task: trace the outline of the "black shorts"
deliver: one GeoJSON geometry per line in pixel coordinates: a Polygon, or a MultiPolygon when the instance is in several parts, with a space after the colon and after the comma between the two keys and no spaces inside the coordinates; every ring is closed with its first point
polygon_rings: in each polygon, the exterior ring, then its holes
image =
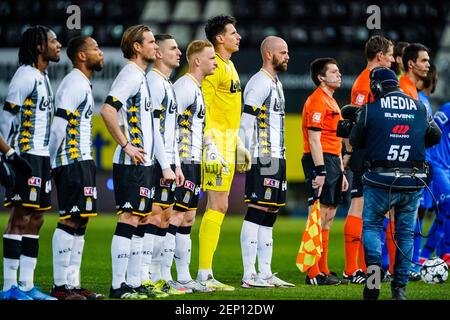
{"type": "Polygon", "coordinates": [[[154,193],[153,174],[154,166],[127,165],[113,164],[113,180],[117,214],[120,214],[126,212],[141,216],[146,216],[151,213],[152,197],[154,193]]]}
{"type": "Polygon", "coordinates": [[[265,158],[256,158],[256,163],[253,163],[250,170],[246,173],[245,196],[245,202],[259,205],[267,207],[278,207],[285,206],[286,202],[286,192],[287,188],[286,173],[286,160],[272,157],[265,158]]]}
{"type": "Polygon", "coordinates": [[[182,163],[181,166],[182,171],[185,178],[184,185],[181,187],[177,187],[175,193],[175,202],[174,209],[178,211],[191,211],[196,210],[198,205],[199,199],[199,195],[201,187],[201,165],[194,163],[182,163]]]}
{"type": "Polygon", "coordinates": [[[349,167],[353,174],[351,185],[351,198],[357,198],[363,196],[363,189],[362,176],[364,172],[364,165],[365,149],[354,149],[354,150],[350,158],[349,167]]]}
{"type": "Polygon", "coordinates": [[[29,162],[32,168],[32,176],[24,176],[20,170],[15,170],[16,179],[14,188],[7,188],[5,192],[5,197],[4,206],[9,208],[16,206],[21,206],[33,211],[45,211],[51,209],[51,172],[50,157],[40,156],[25,153],[20,155],[29,162]]]}
{"type": "Polygon", "coordinates": [[[95,177],[96,179],[96,167],[93,160],[87,160],[73,163],[68,165],[61,166],[53,169],[53,175],[57,191],[60,219],[62,219],[97,216],[96,206],[97,193],[95,177]]]}
{"type": "MultiPolygon", "coordinates": [[[[324,161],[327,173],[320,197],[320,203],[329,206],[336,206],[342,202],[342,183],[343,175],[341,169],[341,162],[339,157],[332,154],[324,153],[324,161]]],[[[310,153],[308,153],[303,155],[302,162],[305,177],[307,178],[307,189],[309,190],[308,201],[308,205],[312,205],[314,201],[313,197],[314,195],[314,191],[312,187],[312,181],[314,177],[312,177],[312,172],[315,167],[310,153]]]]}
{"type": "MultiPolygon", "coordinates": [[[[154,192],[153,204],[159,206],[163,208],[167,208],[174,205],[175,201],[176,182],[168,183],[163,183],[163,176],[161,167],[158,162],[155,165],[154,178],[155,194],[154,192]]],[[[171,165],[171,169],[175,172],[175,165],[171,165]]]]}

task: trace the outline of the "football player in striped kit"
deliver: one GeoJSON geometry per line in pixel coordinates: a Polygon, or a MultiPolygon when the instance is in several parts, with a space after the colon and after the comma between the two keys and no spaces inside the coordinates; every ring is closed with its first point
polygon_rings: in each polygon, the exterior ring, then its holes
{"type": "Polygon", "coordinates": [[[113,165],[113,175],[116,206],[119,218],[111,244],[112,266],[112,284],[109,297],[119,299],[142,299],[155,296],[154,292],[149,288],[142,286],[140,271],[142,254],[142,243],[144,234],[143,219],[151,213],[152,195],[154,191],[153,174],[154,154],[164,150],[161,146],[156,146],[153,137],[153,125],[150,94],[145,76],[148,65],[154,61],[158,46],[149,27],[145,25],[136,25],[128,28],[122,36],[121,49],[128,62],[122,69],[113,83],[109,94],[101,110],[101,114],[110,133],[118,145],[114,154],[113,165]]]}
{"type": "Polygon", "coordinates": [[[175,258],[178,282],[195,292],[210,292],[215,290],[197,280],[193,280],[190,274],[189,269],[192,242],[190,237],[191,229],[194,223],[196,211],[198,205],[201,186],[201,166],[203,146],[204,140],[205,112],[205,104],[201,88],[201,84],[206,76],[212,75],[217,66],[213,44],[206,40],[194,40],[188,45],[186,53],[189,69],[187,73],[175,82],[174,88],[177,99],[179,112],[178,125],[179,135],[178,144],[182,170],[185,178],[184,184],[176,189],[174,211],[169,223],[177,228],[175,237],[171,240],[175,251],[162,262],[169,268],[175,258]]]}
{"type": "Polygon", "coordinates": [[[2,136],[10,138],[11,146],[15,149],[9,152],[16,152],[33,166],[31,175],[17,169],[15,187],[6,189],[5,206],[13,209],[3,237],[3,275],[4,283],[0,298],[10,300],[55,300],[57,299],[41,292],[34,284],[34,271],[37,263],[39,232],[43,222],[43,213],[51,208],[51,186],[49,148],[50,125],[54,111],[53,94],[47,72],[47,68],[50,62],[59,62],[61,45],[58,41],[55,33],[45,26],[38,25],[29,28],[23,33],[21,45],[19,49],[19,67],[13,77],[9,86],[8,93],[0,119],[0,129],[2,136]],[[17,271],[20,265],[19,288],[17,284],[17,271]],[[17,121],[18,127],[12,124],[17,121]]]}
{"type": "Polygon", "coordinates": [[[193,292],[172,279],[169,267],[163,267],[162,262],[167,255],[173,254],[176,227],[169,224],[169,219],[173,212],[175,188],[183,183],[184,178],[181,168],[176,137],[177,103],[172,83],[169,78],[172,72],[180,63],[181,52],[174,38],[169,34],[154,35],[158,46],[155,62],[152,69],[146,76],[152,99],[154,122],[154,138],[164,145],[164,152],[158,157],[155,166],[155,175],[154,179],[155,191],[152,208],[152,215],[147,218],[149,232],[144,241],[146,240],[144,252],[147,253],[148,249],[153,241],[152,258],[150,266],[151,280],[155,283],[156,287],[174,295],[184,294],[193,292]]]}
{"type": "Polygon", "coordinates": [[[287,185],[286,176],[285,144],[284,139],[285,100],[282,86],[277,73],[287,71],[289,58],[287,43],[279,37],[269,36],[261,44],[261,53],[263,61],[263,67],[249,80],[244,92],[244,109],[241,117],[240,132],[240,138],[253,155],[253,162],[250,170],[246,174],[245,200],[249,205],[241,230],[241,245],[244,270],[244,274],[241,284],[243,288],[293,287],[294,285],[282,280],[272,273],[271,266],[273,243],[272,234],[273,228],[279,208],[285,206],[285,201],[287,185]],[[258,259],[259,273],[256,273],[255,266],[256,256],[258,259]]]}
{"type": "Polygon", "coordinates": [[[102,295],[80,287],[80,269],[84,244],[84,237],[89,217],[97,216],[96,205],[97,193],[95,179],[96,168],[92,155],[92,118],[94,103],[90,79],[94,72],[102,70],[104,62],[103,54],[95,40],[87,36],[78,36],[70,40],[67,47],[67,55],[71,61],[74,68],[62,81],[56,93],[55,105],[56,109],[55,116],[51,129],[49,149],[53,173],[57,189],[60,219],[54,232],[52,241],[54,286],[51,295],[61,300],[103,299],[102,295]]]}

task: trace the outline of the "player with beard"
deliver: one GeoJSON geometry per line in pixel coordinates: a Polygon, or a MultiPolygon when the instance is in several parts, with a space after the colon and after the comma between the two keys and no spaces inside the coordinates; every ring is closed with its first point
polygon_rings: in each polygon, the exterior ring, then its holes
{"type": "Polygon", "coordinates": [[[279,208],[285,206],[286,192],[287,188],[284,131],[285,111],[285,100],[282,85],[278,77],[278,73],[286,71],[288,66],[289,57],[287,44],[282,38],[270,36],[263,40],[260,50],[263,62],[263,66],[255,75],[251,77],[244,91],[244,108],[240,124],[240,137],[254,158],[251,168],[246,174],[245,200],[248,204],[248,210],[244,219],[241,231],[241,244],[244,274],[241,284],[243,288],[295,287],[294,285],[278,278],[271,270],[271,263],[273,247],[273,241],[272,232],[279,208]],[[256,257],[258,257],[259,272],[257,275],[255,267],[256,257]]]}
{"type": "Polygon", "coordinates": [[[95,293],[87,289],[81,288],[80,281],[80,269],[84,244],[84,237],[89,217],[96,216],[96,203],[97,193],[95,179],[96,168],[92,155],[92,118],[94,103],[90,79],[94,72],[102,70],[104,61],[102,52],[93,38],[86,36],[79,36],[70,40],[67,47],[67,55],[71,61],[74,68],[62,81],[56,93],[55,105],[56,111],[50,134],[50,155],[58,196],[60,219],[54,232],[52,241],[54,286],[51,295],[61,300],[103,299],[103,295],[95,293]]]}
{"type": "Polygon", "coordinates": [[[29,28],[23,33],[21,45],[19,49],[19,66],[11,81],[3,110],[0,119],[0,129],[2,137],[11,137],[11,145],[14,149],[9,150],[5,157],[10,157],[15,151],[32,165],[32,174],[20,170],[16,170],[15,188],[6,188],[5,206],[13,209],[3,236],[3,277],[4,281],[3,290],[0,294],[0,299],[15,300],[55,300],[57,299],[41,292],[34,284],[34,271],[37,263],[39,232],[43,223],[43,213],[51,208],[51,187],[49,147],[50,126],[54,111],[53,94],[47,72],[47,68],[50,62],[59,62],[61,45],[58,41],[55,33],[45,26],[38,25],[29,28]],[[19,288],[17,284],[17,271],[20,265],[19,288]]]}
{"type": "Polygon", "coordinates": [[[110,133],[118,145],[114,153],[113,166],[113,175],[116,206],[119,218],[111,245],[112,267],[112,284],[109,297],[119,299],[144,299],[150,296],[154,296],[151,291],[141,286],[140,278],[134,275],[140,272],[140,259],[131,259],[132,241],[140,241],[142,237],[137,227],[145,217],[151,213],[152,197],[154,190],[153,176],[154,154],[165,150],[159,146],[155,146],[153,138],[153,126],[150,94],[146,80],[146,70],[149,64],[154,62],[158,47],[152,32],[147,25],[136,25],[128,28],[123,34],[121,42],[121,49],[128,62],[122,69],[114,81],[109,94],[101,110],[101,114],[110,133]]]}

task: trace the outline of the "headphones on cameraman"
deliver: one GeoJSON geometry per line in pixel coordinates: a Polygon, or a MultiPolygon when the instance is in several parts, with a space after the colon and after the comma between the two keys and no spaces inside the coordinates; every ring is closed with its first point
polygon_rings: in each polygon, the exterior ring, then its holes
{"type": "Polygon", "coordinates": [[[377,98],[383,95],[383,87],[380,80],[377,78],[375,78],[375,73],[378,71],[383,69],[385,67],[374,67],[376,68],[372,69],[369,76],[370,80],[370,89],[375,98],[377,98]]]}

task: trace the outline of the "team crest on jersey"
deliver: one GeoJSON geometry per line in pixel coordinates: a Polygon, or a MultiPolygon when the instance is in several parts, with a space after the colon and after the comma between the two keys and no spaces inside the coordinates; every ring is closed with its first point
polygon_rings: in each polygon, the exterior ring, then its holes
{"type": "Polygon", "coordinates": [[[279,181],[274,179],[266,178],[264,178],[264,186],[272,187],[277,188],[279,188],[279,181]]]}
{"type": "Polygon", "coordinates": [[[190,190],[193,191],[194,191],[195,185],[192,181],[186,180],[185,181],[184,186],[185,188],[190,190]]]}
{"type": "Polygon", "coordinates": [[[143,187],[140,187],[140,193],[139,193],[141,197],[145,197],[150,198],[151,196],[151,190],[147,188],[143,187]]]}
{"type": "Polygon", "coordinates": [[[28,180],[28,185],[30,186],[41,187],[41,178],[39,177],[30,177],[28,180]]]}
{"type": "Polygon", "coordinates": [[[171,187],[171,182],[167,181],[165,182],[163,178],[161,178],[160,181],[160,186],[163,187],[171,187]]]}
{"type": "Polygon", "coordinates": [[[318,112],[315,112],[312,117],[312,122],[320,123],[321,119],[322,113],[318,112]]]}
{"type": "Polygon", "coordinates": [[[92,187],[84,187],[84,196],[91,197],[95,196],[94,195],[94,188],[92,187]]]}

